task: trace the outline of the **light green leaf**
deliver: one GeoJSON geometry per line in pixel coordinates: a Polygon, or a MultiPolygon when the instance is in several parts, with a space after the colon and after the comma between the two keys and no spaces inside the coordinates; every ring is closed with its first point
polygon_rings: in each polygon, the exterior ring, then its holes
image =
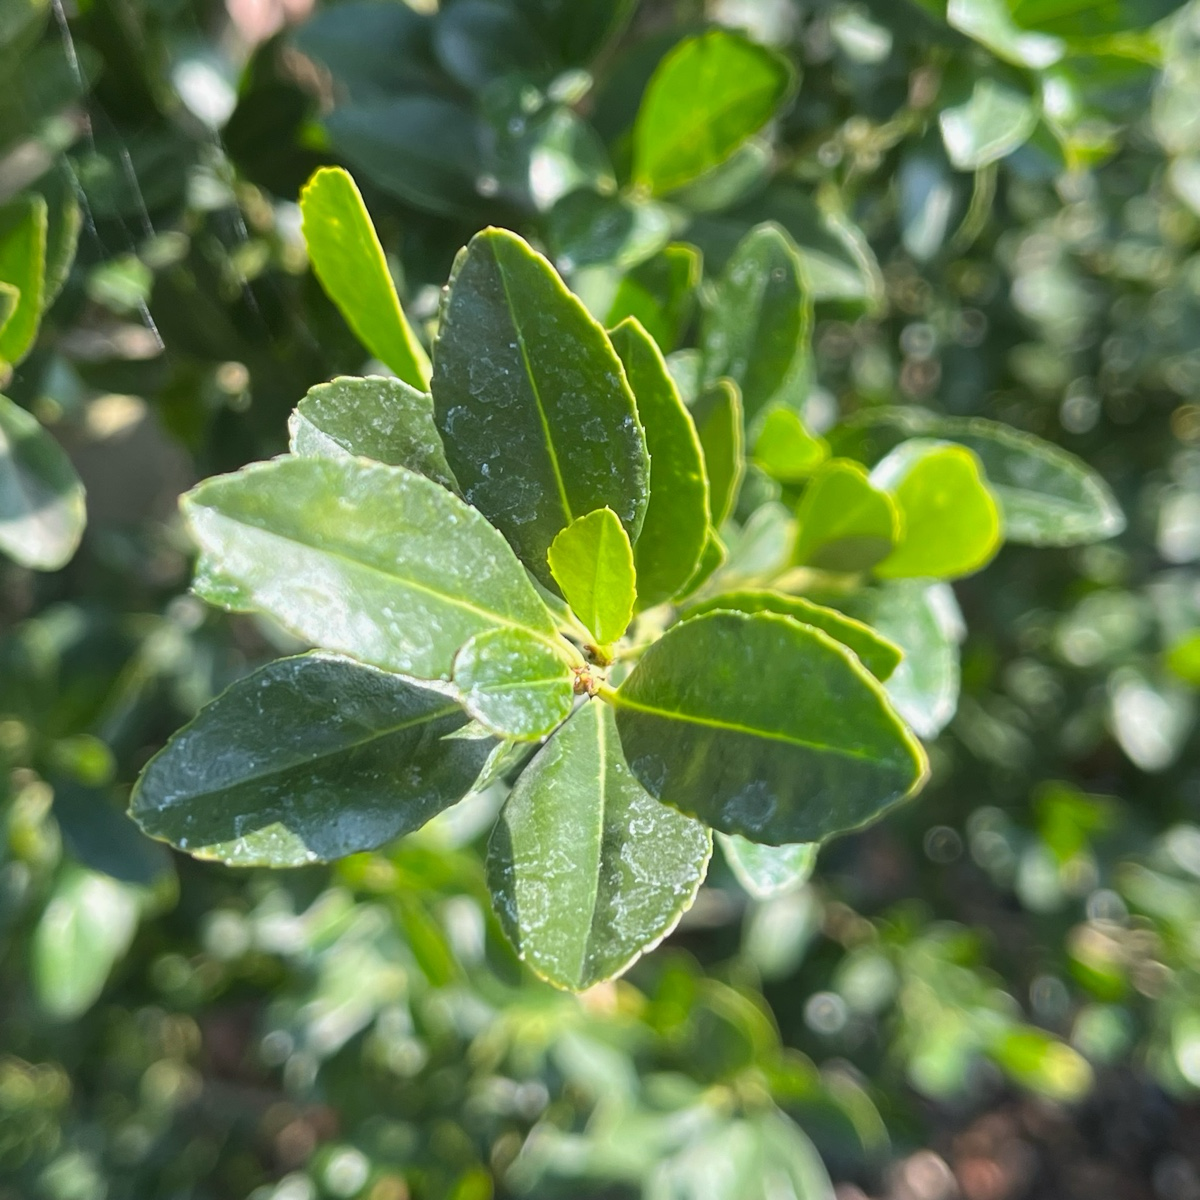
{"type": "Polygon", "coordinates": [[[693,420],[681,399],[657,345],[634,318],[629,318],[610,334],[634,392],[650,456],[650,496],[642,529],[634,549],[637,578],[637,605],[642,610],[671,599],[688,581],[697,567],[706,542],[709,522],[709,494],[701,444],[693,420]]]}
{"type": "Polygon", "coordinates": [[[789,62],[770,50],[724,30],[714,30],[683,40],[663,58],[651,78],[638,111],[633,136],[634,182],[658,194],[680,187],[722,163],[771,119],[790,95],[795,77],[789,62]]]}
{"type": "Polygon", "coordinates": [[[405,382],[423,391],[429,388],[430,364],[402,309],[380,243],[358,188],[344,169],[325,167],[315,172],[301,192],[300,205],[303,218],[303,230],[312,266],[327,293],[366,348],[405,382]]]}
{"type": "Polygon", "coordinates": [[[501,737],[522,740],[536,740],[548,734],[569,715],[574,700],[574,678],[566,653],[566,644],[557,639],[554,643],[516,628],[499,628],[477,635],[463,647],[455,660],[453,681],[468,712],[492,732],[501,737]]]}
{"type": "Polygon", "coordinates": [[[890,707],[881,686],[848,650],[820,631],[773,613],[712,612],[676,625],[648,650],[613,697],[621,739],[630,768],[651,794],[722,831],[775,845],[816,841],[861,826],[921,787],[928,770],[923,750],[890,707]]]}
{"type": "Polygon", "coordinates": [[[773,478],[784,483],[798,483],[809,477],[829,456],[829,447],[825,440],[809,433],[799,415],[791,409],[782,407],[770,410],[763,420],[755,443],[754,456],[755,465],[773,478]]]}
{"type": "Polygon", "coordinates": [[[140,908],[139,889],[104,874],[94,872],[69,862],[64,867],[34,931],[32,942],[32,981],[40,1006],[51,1016],[65,1021],[83,1014],[100,995],[116,963],[127,953],[136,930],[140,908]]]}
{"type": "Polygon", "coordinates": [[[912,407],[897,407],[864,417],[843,427],[845,437],[864,438],[872,460],[905,436],[923,435],[957,443],[974,452],[981,462],[990,489],[1002,509],[1005,540],[1037,546],[1070,546],[1102,540],[1122,533],[1126,518],[1106,482],[1082,460],[1051,443],[1003,424],[979,418],[955,418],[912,407]]]}
{"type": "Polygon", "coordinates": [[[966,630],[952,589],[946,584],[929,585],[918,580],[902,580],[858,591],[846,602],[846,610],[903,650],[902,660],[884,687],[899,714],[924,739],[936,737],[952,718],[957,708],[960,686],[959,644],[966,630]]]}
{"type": "Polygon", "coordinates": [[[900,649],[867,625],[838,611],[803,598],[763,589],[744,589],[720,594],[704,601],[688,611],[689,617],[716,610],[735,611],[747,613],[772,612],[791,617],[802,623],[819,629],[854,652],[866,668],[879,680],[885,680],[893,673],[903,657],[900,649]]]}
{"type": "Polygon", "coordinates": [[[432,397],[399,380],[380,377],[340,377],[310,389],[289,420],[290,447],[293,453],[306,457],[365,457],[389,465],[406,467],[456,492],[458,486],[448,465],[434,418],[432,397]]]}
{"type": "Polygon", "coordinates": [[[901,524],[899,511],[890,497],[872,485],[864,468],[849,460],[835,459],[821,466],[806,489],[797,512],[799,528],[793,554],[794,563],[832,571],[848,572],[865,570],[887,557],[900,536],[901,524]]]}
{"type": "Polygon", "coordinates": [[[919,437],[905,442],[873,468],[870,478],[874,486],[889,491],[901,513],[904,531],[894,551],[874,569],[883,578],[923,577],[933,579],[957,578],[977,571],[994,557],[1003,541],[999,510],[982,476],[977,457],[963,446],[919,437]]]}
{"type": "Polygon", "coordinates": [[[746,424],[753,427],[758,416],[776,404],[802,409],[810,381],[812,298],[804,279],[803,266],[795,245],[781,227],[769,222],[752,230],[739,244],[720,278],[713,301],[702,317],[700,340],[704,355],[704,383],[711,386],[721,377],[731,378],[740,388],[746,424]]]}
{"type": "Polygon", "coordinates": [[[20,564],[39,570],[57,570],[67,563],[78,546],[86,521],[84,489],[64,451],[34,417],[0,394],[0,550],[20,564]]]}
{"type": "Polygon", "coordinates": [[[312,654],[277,660],[234,684],[174,735],[145,768],[131,798],[130,814],[146,833],[199,857],[238,866],[297,867],[370,849],[415,830],[470,791],[495,743],[490,737],[451,737],[467,720],[454,699],[348,659],[312,654]]]}
{"type": "Polygon", "coordinates": [[[1011,75],[969,73],[963,78],[959,87],[952,90],[949,104],[939,113],[939,123],[946,150],[952,164],[961,171],[976,170],[1005,157],[1029,139],[1037,124],[1039,108],[1026,83],[1015,72],[1011,75]]]}
{"type": "Polygon", "coordinates": [[[18,289],[17,307],[0,330],[0,363],[16,364],[21,361],[33,346],[42,314],[48,216],[46,201],[39,195],[28,195],[0,207],[0,281],[18,289]]]}
{"type": "Polygon", "coordinates": [[[1200,687],[1200,631],[1193,631],[1173,643],[1164,656],[1165,665],[1176,677],[1194,687],[1200,687]]]}
{"type": "Polygon", "coordinates": [[[523,561],[545,586],[555,586],[545,556],[556,535],[576,518],[608,506],[618,516],[632,543],[640,531],[648,497],[649,463],[635,402],[620,362],[605,333],[566,288],[550,264],[513,233],[490,228],[477,235],[457,259],[443,307],[441,325],[435,347],[433,390],[436,415],[449,463],[467,499],[505,535],[523,561]]]}
{"type": "Polygon", "coordinates": [[[489,841],[488,880],[499,919],[522,959],[539,975],[560,987],[579,991],[623,972],[639,956],[664,938],[691,904],[706,872],[712,840],[703,826],[657,803],[639,784],[624,761],[610,706],[594,699],[585,703],[552,737],[518,779],[489,841]]]}
{"type": "Polygon", "coordinates": [[[717,838],[723,850],[726,860],[741,886],[755,899],[767,900],[802,886],[812,876],[820,846],[816,843],[803,843],[772,846],[757,844],[736,835],[717,834],[717,838]]]}
{"type": "Polygon", "coordinates": [[[745,468],[744,449],[744,420],[740,390],[732,380],[722,379],[703,390],[690,409],[701,445],[709,488],[710,519],[713,526],[718,529],[731,513],[736,503],[745,468]]]}
{"type": "Polygon", "coordinates": [[[1046,34],[1025,31],[1014,22],[1009,0],[947,0],[946,17],[949,24],[986,47],[999,57],[1020,66],[1044,68],[1058,61],[1064,54],[1066,47],[1060,39],[1046,34]]]}
{"type": "Polygon", "coordinates": [[[621,523],[610,509],[603,508],[576,519],[556,536],[548,551],[549,566],[554,578],[575,615],[596,639],[599,646],[608,646],[622,636],[632,617],[637,591],[636,573],[632,547],[621,523]]]}
{"type": "Polygon", "coordinates": [[[18,288],[10,284],[0,282],[0,337],[8,321],[15,313],[19,303],[20,293],[18,288]]]}
{"type": "Polygon", "coordinates": [[[455,654],[473,636],[494,628],[517,626],[535,634],[554,635],[554,621],[501,535],[477,512],[436,483],[405,469],[360,460],[285,457],[207,480],[184,497],[183,509],[202,552],[194,587],[206,599],[229,608],[263,610],[298,637],[383,668],[422,679],[449,679],[455,654]]]}

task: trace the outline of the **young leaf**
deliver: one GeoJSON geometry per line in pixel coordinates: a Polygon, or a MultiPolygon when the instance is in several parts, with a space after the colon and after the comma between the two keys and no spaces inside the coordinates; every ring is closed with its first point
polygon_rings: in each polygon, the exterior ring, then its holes
{"type": "Polygon", "coordinates": [[[351,176],[341,168],[324,167],[315,172],[300,194],[303,230],[312,266],[327,293],[366,348],[406,383],[423,391],[429,389],[430,361],[410,326],[397,297],[382,248],[361,195],[351,176]]]}
{"type": "Polygon", "coordinates": [[[195,856],[239,866],[295,867],[371,849],[418,828],[471,789],[495,743],[491,738],[448,737],[467,722],[454,699],[359,663],[318,653],[277,660],[232,685],[177,733],[146,767],[131,797],[130,813],[145,832],[195,856]]]}
{"type": "Polygon", "coordinates": [[[726,860],[739,883],[754,899],[767,900],[800,887],[810,878],[816,863],[819,847],[817,843],[805,843],[771,846],[754,843],[736,835],[717,834],[717,836],[726,860]]]}
{"type": "Polygon", "coordinates": [[[721,594],[702,602],[688,612],[689,617],[716,610],[735,611],[746,613],[771,612],[789,616],[802,623],[819,629],[854,652],[866,668],[879,680],[886,680],[894,671],[903,657],[901,650],[867,625],[832,609],[803,598],[768,590],[745,589],[721,594]]]}
{"type": "Polygon", "coordinates": [[[378,377],[340,377],[310,389],[289,420],[290,447],[293,453],[305,457],[365,457],[388,465],[403,466],[457,492],[457,484],[447,462],[434,418],[432,397],[397,379],[378,377]]]}
{"type": "Polygon", "coordinates": [[[556,536],[548,551],[548,563],[554,578],[575,615],[592,634],[600,646],[610,645],[622,636],[632,617],[637,591],[637,584],[633,551],[623,527],[611,509],[603,508],[576,519],[556,536]]]}
{"type": "Polygon", "coordinates": [[[586,702],[552,737],[520,776],[501,813],[488,845],[488,881],[498,917],[521,958],[539,975],[561,988],[579,991],[623,972],[635,959],[667,935],[695,898],[711,853],[711,836],[701,825],[658,803],[640,786],[625,763],[610,707],[596,699],[586,702]]]}
{"type": "Polygon", "coordinates": [[[977,571],[994,557],[1002,541],[999,510],[982,477],[977,457],[965,447],[929,439],[912,439],[902,444],[873,469],[870,478],[873,485],[890,492],[902,516],[903,534],[895,550],[874,569],[883,578],[921,577],[934,579],[955,578],[977,571]]]}
{"type": "Polygon", "coordinates": [[[0,363],[16,364],[24,358],[34,343],[42,314],[48,218],[47,204],[39,194],[20,198],[0,207],[0,281],[16,289],[18,294],[16,308],[0,329],[0,363]]]}
{"type": "Polygon", "coordinates": [[[900,535],[901,523],[899,511],[891,497],[873,486],[865,469],[858,464],[844,459],[834,459],[821,466],[807,486],[797,512],[798,530],[793,556],[794,563],[832,571],[848,572],[865,570],[889,556],[900,535]]]}
{"type": "Polygon", "coordinates": [[[443,307],[441,327],[435,345],[433,391],[437,421],[444,440],[447,459],[468,501],[505,534],[521,559],[544,585],[554,587],[545,555],[556,535],[576,518],[606,507],[613,509],[633,542],[640,531],[648,497],[649,462],[635,403],[620,362],[604,332],[562,282],[550,264],[516,235],[495,228],[477,234],[457,259],[443,307]]]}
{"type": "Polygon", "coordinates": [[[650,496],[642,529],[634,549],[637,578],[638,608],[645,609],[668,600],[686,584],[696,569],[705,545],[709,521],[709,495],[701,445],[692,418],[681,400],[658,347],[635,319],[630,317],[610,334],[634,392],[650,455],[650,496]]]}
{"type": "Polygon", "coordinates": [[[800,410],[809,387],[812,296],[806,283],[799,253],[784,229],[769,222],[753,229],[739,244],[721,276],[714,299],[701,321],[700,341],[704,354],[704,382],[710,386],[723,376],[733,379],[740,387],[746,425],[753,426],[758,415],[777,403],[800,410]]]}
{"type": "Polygon", "coordinates": [[[494,628],[516,626],[547,637],[557,632],[551,616],[501,535],[477,512],[436,483],[405,469],[360,460],[285,457],[205,481],[183,498],[183,509],[202,552],[194,587],[206,599],[229,608],[263,610],[298,637],[383,668],[421,679],[449,679],[456,652],[474,635],[494,628]]]}
{"type": "Polygon", "coordinates": [[[83,487],[66,454],[34,417],[0,394],[0,550],[25,567],[47,571],[59,569],[69,561],[78,546],[86,520],[83,487]]]}
{"type": "Polygon", "coordinates": [[[499,628],[477,635],[462,648],[455,660],[453,681],[468,712],[498,737],[520,740],[536,740],[548,734],[569,715],[574,700],[573,677],[563,643],[556,644],[516,628],[499,628]]]}
{"type": "Polygon", "coordinates": [[[773,117],[793,89],[794,73],[788,61],[770,50],[724,30],[713,30],[680,42],[660,63],[649,82],[638,112],[633,135],[634,182],[658,194],[680,188],[723,162],[773,117]]]}
{"type": "Polygon", "coordinates": [[[712,612],[675,626],[649,648],[613,698],[621,740],[630,768],[651,794],[722,831],[775,845],[817,841],[865,824],[922,786],[928,772],[924,751],[889,706],[881,686],[849,651],[820,631],[773,613],[712,612]]]}
{"type": "Polygon", "coordinates": [[[736,502],[745,466],[744,453],[744,421],[740,391],[731,380],[721,379],[703,391],[692,406],[691,411],[701,445],[709,487],[710,521],[718,529],[732,511],[736,502]]]}
{"type": "Polygon", "coordinates": [[[799,415],[789,408],[774,408],[766,414],[755,443],[754,463],[769,476],[783,483],[798,483],[809,477],[829,457],[829,446],[824,440],[809,433],[799,415]]]}

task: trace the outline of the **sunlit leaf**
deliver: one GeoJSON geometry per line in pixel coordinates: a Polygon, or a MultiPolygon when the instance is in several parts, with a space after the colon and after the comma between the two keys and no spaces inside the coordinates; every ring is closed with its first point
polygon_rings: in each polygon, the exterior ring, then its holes
{"type": "Polygon", "coordinates": [[[797,483],[809,477],[829,457],[829,446],[824,440],[809,433],[799,415],[789,408],[775,408],[768,412],[762,422],[754,447],[754,464],[773,478],[785,483],[797,483]]]}
{"type": "Polygon", "coordinates": [[[16,289],[18,293],[16,307],[0,329],[0,363],[16,364],[26,356],[35,341],[43,309],[48,213],[46,201],[40,195],[29,195],[0,206],[0,281],[16,289]]]}
{"type": "Polygon", "coordinates": [[[820,468],[806,488],[797,513],[798,533],[792,557],[797,564],[844,572],[864,570],[887,558],[900,535],[901,521],[898,509],[890,497],[872,484],[865,469],[847,459],[834,459],[820,468]]]}
{"type": "Polygon", "coordinates": [[[634,555],[627,536],[615,514],[606,507],[576,519],[556,536],[547,554],[552,574],[573,612],[596,639],[599,646],[607,646],[622,636],[632,617],[637,591],[634,555]]]}

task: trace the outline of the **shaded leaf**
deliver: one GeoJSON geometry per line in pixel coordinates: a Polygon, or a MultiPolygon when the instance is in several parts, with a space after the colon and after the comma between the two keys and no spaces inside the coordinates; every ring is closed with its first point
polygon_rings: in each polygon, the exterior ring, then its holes
{"type": "Polygon", "coordinates": [[[736,502],[745,467],[744,450],[744,420],[740,391],[731,380],[723,379],[703,390],[690,409],[701,445],[709,488],[710,521],[718,529],[732,512],[736,502]]]}
{"type": "Polygon", "coordinates": [[[623,527],[612,510],[603,508],[576,519],[556,536],[548,551],[549,567],[572,611],[595,638],[599,646],[607,646],[621,637],[632,618],[637,589],[633,550],[623,527]]]}
{"type": "Polygon", "coordinates": [[[766,900],[801,886],[809,879],[814,869],[819,849],[819,843],[803,843],[774,846],[758,844],[736,835],[717,834],[717,838],[722,848],[727,862],[741,886],[755,899],[766,900]]]}
{"type": "Polygon", "coordinates": [[[728,556],[727,549],[714,527],[710,526],[704,549],[699,563],[694,573],[677,596],[676,600],[682,600],[698,591],[718,569],[724,565],[728,556]]]}
{"type": "Polygon", "coordinates": [[[701,825],[658,803],[637,783],[624,760],[610,707],[593,699],[585,703],[550,740],[519,777],[489,841],[487,876],[498,917],[521,958],[538,974],[560,987],[578,991],[623,972],[635,959],[667,935],[693,901],[705,873],[711,850],[711,836],[701,825]]]}
{"type": "Polygon", "coordinates": [[[1038,118],[1038,107],[1025,81],[1015,74],[964,72],[960,86],[952,91],[938,118],[947,154],[952,164],[960,170],[976,170],[1004,157],[1028,140],[1034,131],[1038,118]]]}
{"type": "Polygon", "coordinates": [[[665,246],[661,252],[636,266],[622,276],[607,307],[606,326],[613,327],[629,317],[635,317],[665,354],[677,346],[692,313],[696,291],[701,279],[701,256],[695,247],[682,243],[665,246]]]}
{"type": "Polygon", "coordinates": [[[886,558],[899,538],[901,527],[899,511],[891,498],[872,484],[865,469],[850,460],[835,459],[822,466],[813,477],[805,491],[797,512],[798,531],[793,553],[793,562],[828,570],[845,572],[865,570],[886,558]]]}

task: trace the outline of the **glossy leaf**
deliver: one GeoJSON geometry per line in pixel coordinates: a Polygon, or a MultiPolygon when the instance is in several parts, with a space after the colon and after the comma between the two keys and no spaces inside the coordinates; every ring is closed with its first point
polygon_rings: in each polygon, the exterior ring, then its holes
{"type": "Polygon", "coordinates": [[[495,743],[489,737],[452,737],[467,721],[454,699],[353,661],[317,654],[277,660],[234,684],[174,735],[144,771],[132,795],[130,813],[145,832],[195,856],[239,866],[296,866],[371,849],[418,828],[471,789],[495,743]]]}
{"type": "Polygon", "coordinates": [[[952,164],[961,171],[976,170],[1005,157],[1032,136],[1038,120],[1038,107],[1027,83],[1014,72],[1010,74],[969,72],[965,74],[960,85],[950,96],[938,119],[947,154],[952,164]]]}
{"type": "Polygon", "coordinates": [[[457,492],[457,484],[447,462],[434,417],[432,397],[397,379],[378,377],[340,377],[310,389],[289,420],[290,448],[294,454],[309,457],[365,457],[389,465],[405,467],[457,492]]]}
{"type": "Polygon", "coordinates": [[[207,480],[185,496],[182,506],[202,552],[194,587],[206,599],[229,608],[264,610],[298,637],[380,667],[423,679],[449,679],[455,654],[472,636],[495,628],[516,626],[547,637],[555,633],[554,621],[501,536],[479,514],[436,483],[408,470],[359,460],[288,457],[207,480]]]}
{"type": "Polygon", "coordinates": [[[701,324],[700,340],[704,355],[704,382],[709,385],[726,376],[739,385],[747,426],[753,426],[760,414],[776,404],[801,409],[809,387],[812,301],[797,248],[780,226],[768,224],[753,229],[740,243],[725,268],[701,324]]]}
{"type": "Polygon", "coordinates": [[[612,508],[633,542],[640,530],[648,497],[649,462],[632,392],[606,334],[564,285],[548,262],[512,233],[492,228],[477,235],[457,259],[444,304],[435,353],[433,388],[436,415],[449,463],[467,500],[503,532],[526,565],[546,586],[554,586],[545,555],[556,535],[573,520],[601,508],[612,508]]]}
{"type": "Polygon", "coordinates": [[[645,609],[666,601],[679,592],[695,572],[707,539],[710,504],[702,448],[692,417],[680,397],[658,347],[637,321],[631,317],[611,332],[611,340],[622,361],[636,399],[650,457],[650,496],[642,529],[634,549],[637,578],[638,608],[645,609]]]}
{"type": "Polygon", "coordinates": [[[642,99],[634,127],[634,182],[659,194],[685,185],[725,161],[775,115],[791,91],[795,75],[787,61],[768,49],[725,30],[713,30],[680,42],[658,65],[642,99]]]}
{"type": "Polygon", "coordinates": [[[1002,534],[999,510],[982,477],[977,457],[963,446],[927,439],[912,439],[902,444],[872,470],[871,483],[890,492],[902,516],[902,535],[894,551],[874,569],[883,578],[924,577],[934,579],[956,578],[974,572],[989,562],[1001,546],[1002,534]]]}
{"type": "Polygon", "coordinates": [[[47,204],[40,195],[21,197],[0,207],[0,281],[16,289],[18,293],[15,310],[0,329],[0,363],[16,364],[26,356],[35,341],[42,313],[48,218],[47,204]]]}
{"type": "Polygon", "coordinates": [[[717,529],[732,512],[736,502],[745,467],[744,448],[744,419],[740,391],[731,380],[723,379],[703,390],[692,406],[691,411],[701,445],[709,487],[710,520],[717,529]]]}
{"type": "Polygon", "coordinates": [[[548,552],[548,562],[554,578],[575,615],[603,647],[622,637],[632,617],[637,591],[634,553],[624,529],[614,513],[605,507],[576,519],[556,536],[548,552]]]}
{"type": "Polygon", "coordinates": [[[829,456],[829,446],[824,440],[809,433],[799,415],[789,408],[776,408],[768,412],[763,420],[755,442],[754,457],[755,464],[768,475],[782,483],[798,483],[809,477],[829,456]]]}
{"type": "Polygon", "coordinates": [[[819,629],[854,652],[863,664],[877,679],[885,680],[893,673],[903,657],[901,650],[868,626],[838,611],[803,598],[765,589],[745,589],[720,594],[702,602],[688,612],[689,617],[716,610],[735,611],[746,613],[771,612],[791,617],[802,623],[819,629]]]}
{"type": "Polygon", "coordinates": [[[455,660],[453,681],[467,711],[496,736],[520,740],[535,740],[548,734],[569,715],[574,699],[574,677],[565,653],[566,647],[515,628],[498,628],[476,636],[462,648],[455,660]]]}
{"type": "Polygon", "coordinates": [[[614,697],[621,740],[631,769],[651,794],[724,832],[775,845],[817,841],[865,824],[922,786],[927,769],[923,750],[893,712],[879,684],[849,651],[820,631],[773,613],[712,612],[676,625],[648,649],[614,697]]]}
{"type": "Polygon", "coordinates": [[[1010,0],[947,0],[945,12],[948,23],[956,29],[979,42],[1001,58],[1020,66],[1044,68],[1058,61],[1067,49],[1061,39],[1047,34],[1026,31],[1014,22],[1010,0]]]}
{"type": "Polygon", "coordinates": [[[489,841],[488,880],[498,917],[521,958],[539,975],[560,987],[578,991],[619,974],[667,935],[695,898],[711,853],[711,837],[703,826],[656,802],[639,784],[624,761],[610,706],[596,700],[586,702],[542,749],[518,779],[489,841]]]}
{"type": "Polygon", "coordinates": [[[775,846],[758,844],[736,835],[717,834],[727,863],[740,884],[754,899],[767,900],[800,887],[810,878],[816,863],[819,847],[818,843],[803,843],[775,846]]]}
{"type": "Polygon", "coordinates": [[[827,570],[845,572],[865,570],[886,558],[900,537],[901,519],[895,503],[886,493],[873,486],[865,469],[849,460],[835,459],[820,468],[806,488],[798,510],[798,532],[793,554],[794,562],[827,570]]]}
{"type": "Polygon", "coordinates": [[[0,551],[25,566],[40,570],[56,570],[67,564],[78,546],[86,519],[83,487],[64,451],[31,415],[0,394],[0,551]]]}
{"type": "Polygon", "coordinates": [[[404,382],[423,391],[428,388],[431,370],[429,360],[402,310],[381,245],[361,195],[351,176],[340,168],[322,168],[313,175],[299,196],[304,235],[312,265],[324,288],[363,344],[404,382]]]}
{"type": "Polygon", "coordinates": [[[622,196],[605,196],[584,187],[566,195],[552,208],[547,221],[547,236],[554,249],[556,261],[565,272],[600,263],[622,269],[634,267],[665,247],[671,234],[670,216],[663,207],[653,202],[638,201],[622,196]]]}

